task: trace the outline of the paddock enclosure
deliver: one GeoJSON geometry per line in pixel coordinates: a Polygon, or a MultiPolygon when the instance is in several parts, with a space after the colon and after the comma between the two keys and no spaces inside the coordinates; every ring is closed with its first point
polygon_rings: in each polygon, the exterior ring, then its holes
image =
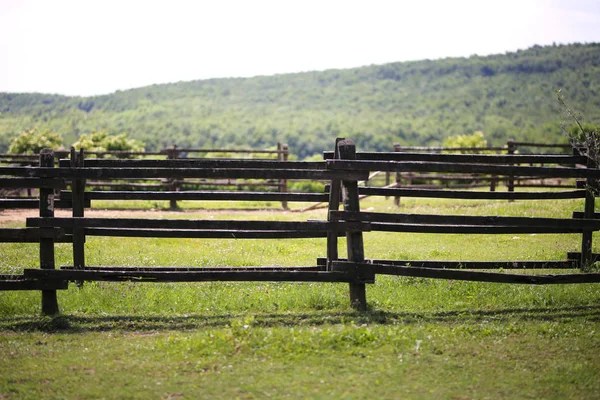
{"type": "MultiPolygon", "coordinates": [[[[350,303],[359,310],[367,309],[366,286],[374,283],[377,274],[474,281],[525,284],[600,283],[600,273],[584,272],[598,259],[592,250],[593,234],[600,229],[600,213],[594,212],[600,171],[582,151],[566,154],[459,154],[416,151],[358,152],[352,140],[337,139],[334,151],[324,153],[324,161],[314,162],[289,161],[276,152],[278,159],[185,159],[172,155],[165,159],[119,159],[85,158],[85,152],[72,149],[68,157],[55,162],[55,154],[47,149],[41,152],[38,166],[0,166],[0,186],[39,189],[39,196],[34,201],[40,216],[27,218],[24,228],[0,228],[0,242],[39,243],[39,268],[26,268],[21,275],[0,275],[0,290],[40,290],[42,294],[42,313],[54,314],[59,311],[56,290],[68,289],[69,282],[102,281],[163,282],[252,281],[340,282],[349,284],[350,303]],[[204,266],[170,267],[87,265],[85,241],[89,236],[156,238],[201,238],[222,240],[320,238],[326,239],[322,254],[312,265],[291,267],[228,267],[204,266]],[[365,259],[363,235],[368,232],[451,234],[581,234],[581,249],[555,261],[515,260],[481,261],[365,259]],[[124,200],[140,199],[178,201],[230,200],[325,203],[329,206],[326,219],[293,221],[125,218],[88,218],[85,214],[92,201],[101,199],[124,200]],[[361,211],[361,199],[366,196],[383,196],[398,199],[408,197],[470,200],[509,201],[584,199],[584,210],[574,210],[572,218],[550,218],[491,215],[475,216],[361,211]],[[285,180],[327,182],[325,193],[304,193],[280,190],[272,192],[243,190],[169,190],[101,191],[87,183],[102,180],[145,180],[158,179],[169,182],[213,180],[267,180],[282,185],[285,180]],[[504,182],[520,179],[566,181],[573,187],[546,188],[542,185],[521,192],[509,183],[507,191],[457,188],[405,187],[398,185],[375,187],[361,185],[375,172],[394,174],[438,174],[456,182],[467,173],[504,182]],[[55,243],[71,243],[73,264],[55,268],[55,243]],[[505,270],[563,269],[565,273],[551,275],[510,273],[505,270]],[[60,207],[70,210],[70,217],[55,217],[54,209],[60,207]],[[339,237],[346,240],[346,254],[339,254],[339,237]]],[[[0,199],[0,209],[14,207],[14,199],[0,199]]]]}

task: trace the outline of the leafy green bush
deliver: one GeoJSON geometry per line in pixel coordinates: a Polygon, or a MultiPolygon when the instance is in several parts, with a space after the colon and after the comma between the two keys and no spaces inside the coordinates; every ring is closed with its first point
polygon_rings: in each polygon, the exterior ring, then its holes
{"type": "Polygon", "coordinates": [[[484,133],[480,131],[477,131],[471,135],[460,135],[450,136],[443,140],[443,147],[456,148],[484,148],[489,147],[487,141],[484,137],[484,133]]]}
{"type": "Polygon", "coordinates": [[[72,145],[75,149],[83,149],[87,151],[144,151],[144,144],[139,141],[127,138],[127,134],[123,133],[118,135],[110,135],[106,132],[102,131],[93,131],[89,134],[84,134],[80,136],[79,140],[72,145]]]}
{"type": "Polygon", "coordinates": [[[600,132],[600,126],[588,123],[581,123],[581,125],[575,123],[566,129],[568,135],[570,139],[571,139],[576,143],[585,143],[587,138],[592,134],[600,132]]]}
{"type": "Polygon", "coordinates": [[[593,162],[596,166],[600,165],[600,126],[582,122],[581,118],[570,108],[560,90],[557,93],[557,98],[559,102],[565,110],[567,114],[574,122],[569,128],[562,127],[563,131],[566,133],[574,147],[579,147],[581,152],[593,162]]]}
{"type": "Polygon", "coordinates": [[[324,183],[316,181],[299,181],[295,182],[288,182],[288,190],[291,192],[296,192],[317,193],[324,193],[325,186],[324,183]]]}
{"type": "Polygon", "coordinates": [[[24,131],[12,140],[7,153],[14,154],[37,154],[43,149],[47,148],[55,150],[59,149],[62,145],[63,140],[61,135],[57,132],[48,130],[38,131],[36,128],[24,131]]]}

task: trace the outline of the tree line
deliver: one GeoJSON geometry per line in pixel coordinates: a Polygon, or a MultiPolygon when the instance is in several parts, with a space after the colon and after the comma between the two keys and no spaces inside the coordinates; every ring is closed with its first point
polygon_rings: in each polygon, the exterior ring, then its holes
{"type": "Polygon", "coordinates": [[[525,141],[568,142],[562,125],[570,123],[555,95],[559,89],[572,107],[580,112],[585,122],[600,125],[600,43],[536,47],[525,50],[490,56],[394,63],[342,70],[332,70],[249,78],[212,79],[150,86],[94,97],[74,97],[46,94],[0,93],[0,152],[5,152],[14,138],[26,130],[52,131],[60,133],[66,147],[95,132],[104,132],[110,136],[123,135],[144,145],[149,152],[176,144],[181,147],[208,147],[212,148],[243,147],[268,148],[279,142],[289,143],[290,151],[301,159],[330,148],[336,136],[351,137],[364,150],[391,150],[392,144],[430,146],[441,145],[447,137],[483,132],[490,145],[503,145],[508,138],[525,141]]]}

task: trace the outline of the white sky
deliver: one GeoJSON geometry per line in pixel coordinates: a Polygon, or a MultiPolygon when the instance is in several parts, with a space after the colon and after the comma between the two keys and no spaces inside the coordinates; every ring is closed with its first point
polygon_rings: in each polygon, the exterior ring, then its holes
{"type": "Polygon", "coordinates": [[[103,94],[152,84],[222,77],[241,77],[337,68],[346,68],[400,61],[493,54],[527,48],[533,45],[600,42],[600,1],[568,0],[363,0],[278,0],[201,0],[193,1],[171,0],[0,0],[0,92],[35,92],[86,95],[103,94]]]}

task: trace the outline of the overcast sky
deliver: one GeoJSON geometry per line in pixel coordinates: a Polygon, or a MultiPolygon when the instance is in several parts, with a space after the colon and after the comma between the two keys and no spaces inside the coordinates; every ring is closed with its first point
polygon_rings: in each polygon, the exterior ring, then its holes
{"type": "Polygon", "coordinates": [[[568,0],[449,0],[445,1],[423,0],[396,1],[374,0],[284,0],[274,1],[252,0],[204,0],[190,1],[168,0],[0,0],[0,92],[38,92],[88,96],[154,84],[220,77],[243,77],[336,68],[346,68],[390,62],[503,53],[527,48],[535,45],[600,42],[600,1],[568,0]]]}

